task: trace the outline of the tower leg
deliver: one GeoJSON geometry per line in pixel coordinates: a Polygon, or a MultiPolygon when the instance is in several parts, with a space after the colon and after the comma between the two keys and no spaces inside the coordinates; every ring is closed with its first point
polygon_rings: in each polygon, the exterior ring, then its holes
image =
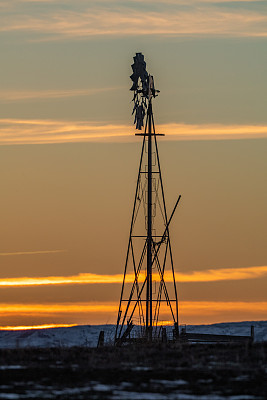
{"type": "Polygon", "coordinates": [[[149,103],[148,112],[148,160],[147,183],[147,302],[146,300],[147,306],[147,316],[146,320],[147,324],[147,337],[149,341],[152,341],[152,327],[153,323],[152,318],[152,136],[152,108],[151,103],[149,103]]]}

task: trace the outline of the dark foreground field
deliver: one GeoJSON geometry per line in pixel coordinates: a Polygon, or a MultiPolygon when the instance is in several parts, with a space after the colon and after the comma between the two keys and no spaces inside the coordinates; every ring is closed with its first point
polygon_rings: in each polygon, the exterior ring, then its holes
{"type": "Polygon", "coordinates": [[[123,399],[127,400],[136,399],[182,399],[190,400],[195,399],[228,399],[232,400],[259,399],[267,399],[267,343],[257,343],[252,345],[240,344],[182,344],[151,347],[107,348],[96,349],[84,348],[28,349],[0,350],[0,399],[113,399],[123,399]]]}

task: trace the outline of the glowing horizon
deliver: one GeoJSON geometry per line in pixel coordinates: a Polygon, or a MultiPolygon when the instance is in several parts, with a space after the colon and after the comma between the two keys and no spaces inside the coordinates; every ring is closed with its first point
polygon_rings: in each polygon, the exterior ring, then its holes
{"type": "MultiPolygon", "coordinates": [[[[23,318],[26,322],[28,317],[41,323],[18,324],[9,322],[1,328],[9,327],[26,326],[50,326],[58,327],[62,326],[89,325],[107,324],[107,318],[109,324],[115,324],[118,310],[118,302],[104,302],[100,303],[92,302],[84,302],[82,303],[71,303],[39,304],[35,303],[29,304],[8,304],[0,303],[0,316],[8,319],[8,321],[16,321],[18,315],[23,318]],[[40,322],[44,318],[46,322],[40,322]]],[[[266,313],[267,305],[266,301],[249,302],[241,301],[231,301],[227,302],[223,301],[180,301],[179,306],[180,311],[179,316],[180,324],[192,324],[199,323],[203,324],[225,322],[234,322],[248,320],[263,320],[266,313]],[[249,318],[244,318],[245,314],[249,318]]],[[[169,314],[168,306],[162,310],[162,323],[166,323],[170,324],[170,320],[166,318],[169,314]]]]}

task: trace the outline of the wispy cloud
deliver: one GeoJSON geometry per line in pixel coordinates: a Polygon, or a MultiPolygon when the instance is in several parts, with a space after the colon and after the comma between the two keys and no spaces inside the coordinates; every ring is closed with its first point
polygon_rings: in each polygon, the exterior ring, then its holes
{"type": "MultiPolygon", "coordinates": [[[[154,3],[169,4],[167,3],[176,4],[186,4],[197,3],[198,5],[204,3],[230,3],[228,2],[235,3],[244,2],[253,3],[257,3],[266,1],[264,0],[147,0],[148,3],[154,3]]],[[[12,3],[16,4],[23,3],[42,3],[67,4],[71,4],[74,2],[71,0],[10,0],[6,3],[12,3]]],[[[110,3],[115,5],[121,3],[125,3],[125,0],[92,0],[91,3],[106,3],[104,4],[110,3]]],[[[76,4],[81,4],[88,3],[88,0],[76,0],[76,4]]],[[[132,0],[131,3],[138,3],[143,2],[143,0],[132,0]]],[[[2,1],[5,2],[5,0],[2,1]]]]}
{"type": "MultiPolygon", "coordinates": [[[[104,141],[115,142],[136,141],[134,126],[124,125],[108,124],[104,125],[99,122],[77,121],[49,120],[4,119],[0,119],[0,145],[36,144],[57,143],[92,142],[99,142],[104,141]]],[[[202,124],[198,125],[170,123],[157,126],[157,132],[166,134],[166,140],[213,140],[236,139],[259,138],[267,138],[267,125],[238,125],[202,124]]]]}
{"type": "Polygon", "coordinates": [[[2,252],[1,251],[0,256],[10,256],[27,255],[32,255],[47,254],[62,253],[67,251],[65,250],[39,250],[37,251],[26,251],[8,252],[2,252]]]}
{"type": "MultiPolygon", "coordinates": [[[[123,277],[121,274],[115,275],[103,275],[93,274],[87,273],[89,274],[80,274],[72,276],[59,276],[37,277],[32,277],[8,278],[0,280],[0,287],[31,286],[54,285],[92,284],[115,283],[121,283],[123,277]]],[[[133,277],[129,276],[128,280],[130,281],[133,277]]]]}
{"type": "MultiPolygon", "coordinates": [[[[22,2],[20,11],[6,12],[0,18],[0,32],[24,32],[33,36],[29,40],[46,40],[75,39],[96,36],[112,36],[160,35],[188,37],[197,36],[263,37],[267,37],[267,16],[262,9],[244,7],[236,9],[229,7],[220,7],[216,6],[217,1],[201,2],[192,1],[184,8],[185,2],[152,2],[153,7],[142,9],[139,2],[132,3],[133,6],[118,2],[91,3],[89,8],[87,2],[79,2],[67,10],[59,5],[65,3],[56,3],[57,7],[50,7],[48,2],[45,10],[39,11],[35,8],[23,7],[26,2],[22,2]],[[167,3],[169,8],[165,9],[167,3]]],[[[225,1],[226,5],[231,2],[225,1]]],[[[244,2],[249,4],[252,2],[244,2]]]]}
{"type": "Polygon", "coordinates": [[[238,268],[233,268],[213,269],[209,269],[201,271],[194,271],[188,274],[176,273],[176,277],[179,282],[207,282],[235,280],[252,279],[258,278],[267,275],[267,266],[254,266],[256,267],[238,268]]]}
{"type": "Polygon", "coordinates": [[[56,143],[61,143],[84,142],[88,141],[117,140],[129,137],[129,127],[122,125],[113,125],[109,124],[105,125],[83,121],[64,121],[42,120],[28,120],[0,119],[0,144],[21,144],[56,143]]]}
{"type": "MultiPolygon", "coordinates": [[[[154,3],[169,4],[167,3],[176,4],[186,4],[197,3],[198,5],[204,3],[230,3],[228,2],[235,3],[244,2],[253,3],[257,3],[266,1],[264,0],[147,0],[148,3],[154,3]]],[[[3,2],[14,4],[26,3],[46,3],[63,4],[68,5],[66,4],[71,4],[74,2],[71,0],[7,0],[3,0],[3,2]]],[[[115,5],[121,3],[125,3],[125,0],[91,0],[91,3],[102,3],[107,4],[107,3],[115,5]]],[[[76,0],[75,4],[88,4],[88,0],[76,0]]],[[[132,0],[131,3],[138,3],[143,2],[143,0],[132,0]]]]}
{"type": "Polygon", "coordinates": [[[70,303],[48,303],[44,304],[36,303],[23,304],[19,303],[0,303],[0,316],[10,314],[15,314],[32,315],[36,314],[40,315],[55,314],[59,313],[64,314],[77,313],[75,312],[81,313],[94,312],[92,313],[105,312],[115,312],[118,308],[118,304],[110,302],[101,303],[91,302],[74,303],[68,302],[70,303]]]}
{"type": "Polygon", "coordinates": [[[169,124],[159,125],[157,130],[166,133],[166,138],[172,140],[214,140],[235,139],[258,138],[267,138],[267,125],[240,125],[206,124],[195,125],[185,124],[181,124],[171,123],[169,124]]]}
{"type": "Polygon", "coordinates": [[[194,316],[201,313],[205,316],[210,314],[221,313],[235,313],[239,312],[256,313],[254,314],[261,313],[266,313],[267,306],[267,302],[246,302],[238,301],[234,302],[228,301],[230,302],[217,301],[219,302],[211,301],[185,301],[180,304],[182,314],[188,316],[194,316]]]}
{"type": "MultiPolygon", "coordinates": [[[[89,273],[85,273],[71,276],[58,276],[36,277],[25,277],[0,279],[0,287],[40,286],[45,285],[61,285],[94,284],[122,284],[123,274],[107,275],[93,274],[89,273]]],[[[255,266],[257,267],[237,268],[211,269],[197,271],[193,271],[189,273],[177,273],[175,274],[177,282],[204,282],[227,281],[250,279],[256,279],[267,275],[267,266],[255,266]]],[[[173,277],[171,271],[165,271],[165,282],[172,282],[173,277]]],[[[134,281],[134,274],[128,274],[126,278],[126,283],[130,283],[134,281]]],[[[138,277],[140,281],[144,280],[145,276],[146,275],[142,274],[138,277]]],[[[159,276],[154,274],[153,279],[159,281],[159,276]]]]}
{"type": "Polygon", "coordinates": [[[102,88],[80,89],[53,90],[24,91],[4,90],[0,91],[0,102],[14,102],[22,100],[39,100],[52,99],[73,97],[88,96],[94,95],[98,93],[104,93],[121,89],[121,87],[110,87],[108,88],[102,88]]]}
{"type": "Polygon", "coordinates": [[[77,324],[42,324],[40,325],[26,325],[11,326],[5,325],[7,326],[0,326],[0,330],[13,330],[11,331],[20,330],[42,329],[55,328],[70,327],[77,326],[77,324]]]}
{"type": "MultiPolygon", "coordinates": [[[[30,303],[26,304],[14,303],[0,303],[0,317],[11,318],[15,322],[17,317],[23,317],[26,321],[30,316],[31,320],[38,317],[38,320],[50,318],[53,321],[65,319],[67,325],[72,325],[73,320],[77,321],[77,317],[81,321],[86,321],[91,323],[96,320],[100,323],[105,321],[111,318],[111,323],[116,321],[116,317],[118,310],[118,302],[100,302],[102,303],[90,302],[73,303],[30,303]]],[[[239,301],[235,302],[231,301],[227,302],[223,301],[180,301],[180,318],[187,323],[197,318],[199,322],[205,323],[213,321],[225,320],[226,317],[229,320],[240,320],[246,315],[250,318],[258,319],[266,315],[267,301],[239,301]]],[[[169,309],[166,305],[162,305],[162,316],[168,318],[169,309]]],[[[46,325],[51,324],[47,321],[46,325]]]]}

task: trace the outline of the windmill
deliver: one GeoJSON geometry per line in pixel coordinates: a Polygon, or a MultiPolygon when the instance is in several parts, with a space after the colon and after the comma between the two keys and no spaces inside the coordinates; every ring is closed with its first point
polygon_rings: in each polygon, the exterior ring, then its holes
{"type": "Polygon", "coordinates": [[[130,230],[117,321],[115,337],[116,344],[134,340],[151,341],[159,339],[166,330],[166,323],[174,325],[174,337],[178,338],[179,334],[178,323],[178,300],[169,227],[171,221],[181,197],[179,197],[169,218],[167,214],[157,141],[157,136],[164,136],[164,135],[156,133],[152,108],[152,100],[158,96],[159,91],[155,89],[153,76],[147,73],[144,57],[142,53],[136,53],[132,66],[133,74],[131,75],[134,107],[133,109],[135,128],[140,131],[144,128],[144,132],[135,134],[143,138],[130,230]]]}

